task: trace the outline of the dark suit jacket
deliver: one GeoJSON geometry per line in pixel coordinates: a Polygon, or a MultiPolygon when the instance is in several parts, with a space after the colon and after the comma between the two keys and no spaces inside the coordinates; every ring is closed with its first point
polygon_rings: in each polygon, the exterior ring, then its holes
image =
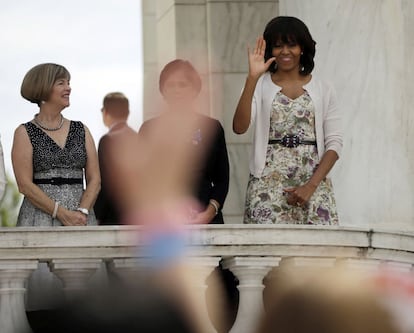
{"type": "Polygon", "coordinates": [[[120,144],[130,137],[136,137],[137,133],[124,122],[115,124],[99,141],[98,150],[99,163],[101,176],[101,189],[94,206],[95,214],[100,225],[114,225],[121,224],[121,212],[112,188],[110,183],[116,181],[116,175],[111,172],[111,162],[117,158],[116,153],[116,145],[120,144]]]}
{"type": "MultiPolygon", "coordinates": [[[[200,152],[199,156],[203,163],[195,163],[196,167],[192,170],[194,179],[196,179],[196,183],[193,190],[194,195],[204,207],[208,205],[210,199],[214,199],[221,205],[218,213],[210,223],[213,224],[224,224],[222,211],[229,187],[229,162],[225,139],[224,130],[222,126],[218,120],[199,114],[200,120],[205,125],[204,127],[209,129],[207,132],[200,129],[195,129],[192,138],[189,138],[192,143],[194,148],[200,152]]],[[[157,121],[157,117],[145,122],[140,128],[139,133],[145,136],[151,125],[157,121]]]]}

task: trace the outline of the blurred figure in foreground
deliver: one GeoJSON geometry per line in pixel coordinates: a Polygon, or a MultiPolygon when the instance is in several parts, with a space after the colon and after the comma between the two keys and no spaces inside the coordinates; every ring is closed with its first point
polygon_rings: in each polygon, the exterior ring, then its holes
{"type": "Polygon", "coordinates": [[[331,269],[331,272],[327,269],[298,273],[285,276],[285,282],[277,283],[277,287],[270,286],[272,292],[268,295],[269,299],[266,313],[260,326],[256,333],[271,333],[275,332],[282,333],[398,333],[402,332],[390,308],[386,302],[387,296],[370,275],[342,270],[331,269]]]}
{"type": "Polygon", "coordinates": [[[99,225],[107,225],[120,224],[121,220],[120,210],[118,204],[111,187],[111,181],[115,180],[115,175],[111,174],[111,160],[118,159],[118,154],[114,155],[109,153],[115,150],[118,143],[124,139],[133,138],[138,134],[132,128],[128,126],[127,121],[129,114],[129,102],[126,96],[119,92],[113,92],[108,94],[104,97],[102,111],[103,122],[109,130],[99,141],[98,150],[99,163],[101,175],[101,190],[96,200],[94,208],[99,225]],[[107,148],[113,144],[113,149],[107,148]]]}
{"type": "MultiPolygon", "coordinates": [[[[177,59],[167,64],[161,72],[159,80],[159,89],[167,105],[167,111],[172,117],[177,116],[189,124],[187,128],[187,141],[182,143],[188,146],[188,151],[193,157],[193,162],[189,169],[188,177],[192,178],[194,189],[193,194],[198,200],[200,205],[198,210],[194,209],[191,217],[192,223],[203,224],[223,224],[222,208],[228,192],[229,182],[229,163],[223,127],[218,120],[199,114],[200,106],[197,98],[201,90],[202,82],[199,74],[188,61],[177,59]],[[191,127],[191,123],[196,126],[191,127]]],[[[151,139],[149,133],[151,129],[164,114],[146,122],[140,127],[140,134],[147,139],[151,139]]],[[[172,136],[170,140],[176,140],[172,136]]]]}
{"type": "MultiPolygon", "coordinates": [[[[210,188],[205,191],[207,200],[203,204],[193,189],[198,188],[200,174],[204,167],[212,146],[222,131],[220,139],[224,143],[222,128],[218,122],[207,117],[188,112],[190,105],[196,106],[196,98],[200,88],[195,89],[185,76],[179,83],[185,87],[169,87],[171,95],[178,88],[175,103],[168,104],[166,108],[156,109],[161,115],[144,126],[134,138],[120,136],[116,143],[108,146],[108,155],[118,157],[111,160],[108,168],[113,176],[112,191],[119,201],[123,224],[134,224],[142,226],[137,237],[144,246],[136,249],[137,260],[146,259],[144,272],[155,289],[173,301],[188,320],[193,332],[210,332],[211,323],[207,317],[204,290],[205,276],[200,272],[200,268],[190,264],[186,254],[188,235],[186,225],[196,223],[209,223],[219,216],[228,189],[228,167],[227,152],[224,145],[225,160],[223,173],[227,179],[219,197],[211,197],[213,192],[210,188]],[[210,198],[217,201],[210,204],[210,198]]],[[[222,297],[220,288],[215,288],[216,296],[211,299],[218,300],[222,297]]],[[[127,291],[125,301],[134,293],[127,291]]],[[[220,156],[214,156],[210,163],[220,156]]],[[[141,266],[137,262],[137,270],[141,266]]]]}
{"type": "MultiPolygon", "coordinates": [[[[177,59],[166,64],[160,73],[159,82],[159,90],[167,108],[157,117],[145,122],[141,127],[139,132],[144,141],[155,139],[151,131],[167,117],[176,117],[182,120],[186,125],[182,144],[188,151],[190,162],[185,171],[192,195],[196,200],[188,213],[188,223],[195,224],[224,224],[222,211],[229,187],[229,162],[223,127],[218,120],[206,116],[200,113],[201,109],[200,93],[202,88],[202,81],[199,73],[189,61],[177,59]]],[[[211,317],[219,332],[222,332],[230,328],[234,321],[237,313],[238,297],[235,279],[233,274],[219,266],[212,275],[207,292],[211,317]],[[221,296],[222,306],[218,306],[215,299],[217,291],[226,293],[221,296]]],[[[177,137],[171,136],[170,141],[176,141],[177,137]]],[[[165,247],[166,241],[161,240],[165,247]]]]}

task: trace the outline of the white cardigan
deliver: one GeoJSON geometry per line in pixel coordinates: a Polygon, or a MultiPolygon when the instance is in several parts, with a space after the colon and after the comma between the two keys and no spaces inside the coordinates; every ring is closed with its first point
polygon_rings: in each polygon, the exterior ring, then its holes
{"type": "MultiPolygon", "coordinates": [[[[307,91],[313,102],[315,111],[316,142],[320,160],[327,150],[334,150],[339,156],[342,148],[342,118],[337,105],[336,94],[332,86],[325,82],[312,77],[312,80],[302,87],[307,91]]],[[[272,103],[275,96],[282,88],[273,83],[271,79],[271,73],[267,72],[259,78],[256,86],[252,102],[252,107],[251,122],[254,126],[253,147],[250,160],[250,171],[253,176],[260,177],[263,171],[265,165],[266,153],[269,137],[270,123],[270,112],[272,108],[272,103]]]]}

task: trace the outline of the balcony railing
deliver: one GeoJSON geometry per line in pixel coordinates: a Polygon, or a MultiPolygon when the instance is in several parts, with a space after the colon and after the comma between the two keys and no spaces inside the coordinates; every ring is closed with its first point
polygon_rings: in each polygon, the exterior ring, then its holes
{"type": "MultiPolygon", "coordinates": [[[[219,226],[192,226],[187,228],[187,261],[199,268],[202,275],[200,286],[205,290],[207,278],[221,261],[222,266],[231,270],[238,280],[239,300],[238,313],[231,333],[251,333],[263,309],[262,292],[264,287],[263,280],[269,273],[283,266],[296,267],[334,266],[339,263],[347,267],[370,270],[385,266],[402,271],[411,271],[414,263],[414,234],[381,230],[373,230],[361,228],[277,225],[223,225],[219,226]]],[[[37,269],[39,261],[48,263],[50,270],[62,280],[65,290],[68,294],[82,287],[83,283],[104,263],[108,269],[121,272],[140,269],[137,265],[140,259],[144,260],[144,240],[141,227],[129,226],[107,226],[101,227],[11,228],[0,228],[0,325],[2,333],[17,333],[30,331],[25,311],[25,288],[27,280],[32,272],[37,269]]],[[[208,331],[215,331],[211,324],[208,331]]]]}

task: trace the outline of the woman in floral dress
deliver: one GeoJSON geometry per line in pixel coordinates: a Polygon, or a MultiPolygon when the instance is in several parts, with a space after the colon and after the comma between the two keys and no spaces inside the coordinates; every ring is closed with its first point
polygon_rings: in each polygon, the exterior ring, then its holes
{"type": "Polygon", "coordinates": [[[249,51],[249,73],[233,119],[233,131],[238,134],[246,133],[251,123],[254,127],[254,134],[252,154],[250,162],[250,176],[247,190],[244,223],[275,224],[338,224],[338,217],[331,181],[326,177],[339,157],[342,146],[341,115],[337,107],[335,91],[329,84],[315,77],[311,73],[314,67],[315,43],[305,24],[297,18],[283,16],[272,19],[266,26],[263,37],[258,38],[254,49],[249,51]]]}

